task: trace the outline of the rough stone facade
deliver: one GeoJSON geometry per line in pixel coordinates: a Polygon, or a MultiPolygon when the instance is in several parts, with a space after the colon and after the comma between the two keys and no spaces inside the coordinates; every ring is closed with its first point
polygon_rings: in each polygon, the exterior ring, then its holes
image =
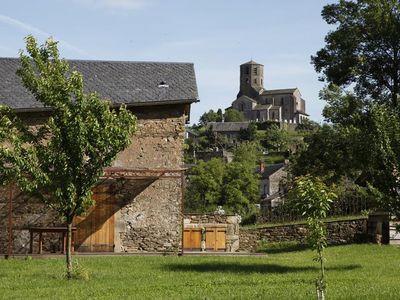
{"type": "MultiPolygon", "coordinates": [[[[274,242],[297,241],[301,243],[305,243],[305,238],[307,231],[306,225],[286,225],[284,226],[279,226],[266,228],[250,229],[241,229],[240,234],[240,250],[243,251],[255,252],[259,243],[262,241],[270,242],[274,242]]],[[[367,219],[357,219],[353,220],[336,222],[331,222],[327,223],[328,240],[328,244],[346,244],[364,241],[367,228],[367,219]]]]}
{"type": "MultiPolygon", "coordinates": [[[[182,241],[182,179],[179,172],[174,171],[173,176],[166,176],[158,178],[151,177],[147,178],[111,180],[106,182],[112,186],[115,210],[112,210],[115,222],[114,241],[114,252],[180,252],[182,241]]],[[[138,118],[138,129],[131,145],[124,151],[119,154],[112,166],[116,168],[143,169],[158,169],[181,170],[183,165],[183,155],[184,125],[186,121],[186,107],[182,105],[163,105],[149,107],[136,108],[132,111],[138,118]]],[[[29,247],[29,233],[28,228],[34,226],[52,226],[63,225],[55,213],[36,200],[21,196],[13,199],[12,218],[13,253],[28,253],[29,247]]],[[[9,237],[8,219],[9,207],[9,194],[7,190],[1,192],[0,201],[0,253],[7,253],[9,237]]],[[[44,251],[59,251],[58,235],[45,233],[44,251]]],[[[32,114],[28,117],[33,124],[43,120],[43,116],[36,118],[37,122],[32,122],[32,114]]]]}
{"type": "Polygon", "coordinates": [[[234,252],[238,251],[239,247],[239,225],[241,218],[237,215],[206,214],[184,214],[184,229],[188,228],[215,227],[219,225],[226,228],[226,252],[234,252]]]}

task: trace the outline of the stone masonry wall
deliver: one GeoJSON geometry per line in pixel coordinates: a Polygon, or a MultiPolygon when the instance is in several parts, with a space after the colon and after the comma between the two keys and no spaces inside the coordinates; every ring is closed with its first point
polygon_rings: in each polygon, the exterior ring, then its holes
{"type": "MultiPolygon", "coordinates": [[[[178,171],[175,176],[155,179],[147,178],[117,181],[120,185],[123,181],[123,187],[116,190],[116,198],[120,209],[114,213],[115,225],[114,252],[178,252],[182,245],[182,193],[181,189],[182,181],[178,171]]],[[[132,143],[125,151],[121,152],[113,163],[113,167],[136,169],[165,169],[178,170],[183,167],[183,155],[184,127],[186,119],[184,112],[184,106],[176,105],[167,106],[140,108],[135,108],[134,113],[138,119],[138,129],[132,143]]],[[[63,225],[56,214],[37,201],[22,197],[13,200],[13,253],[27,253],[29,249],[29,233],[27,229],[31,226],[52,226],[63,225]]],[[[6,253],[8,245],[8,191],[0,190],[0,253],[6,253]]],[[[46,234],[44,251],[58,251],[58,235],[46,234]]],[[[47,117],[40,114],[35,121],[31,115],[25,117],[29,124],[34,125],[43,121],[47,117]]]]}
{"type": "MultiPolygon", "coordinates": [[[[267,228],[247,229],[241,229],[240,234],[240,250],[243,251],[255,252],[258,245],[261,241],[272,242],[297,241],[301,243],[305,243],[305,238],[307,231],[306,224],[300,225],[293,225],[279,226],[267,228]]],[[[327,223],[328,241],[329,244],[345,244],[363,241],[363,237],[366,233],[367,219],[358,219],[349,221],[331,222],[327,223]]]]}
{"type": "MultiPolygon", "coordinates": [[[[182,201],[181,178],[161,178],[154,181],[145,181],[143,189],[126,198],[126,191],[134,190],[137,184],[133,181],[128,184],[125,191],[119,191],[127,204],[116,213],[116,242],[115,252],[177,252],[181,249],[182,229],[182,201]]],[[[148,111],[144,114],[136,113],[138,120],[138,130],[131,145],[124,151],[119,154],[113,165],[115,167],[142,169],[171,169],[175,170],[183,168],[183,150],[185,117],[175,110],[161,111],[163,110],[148,111]]]]}

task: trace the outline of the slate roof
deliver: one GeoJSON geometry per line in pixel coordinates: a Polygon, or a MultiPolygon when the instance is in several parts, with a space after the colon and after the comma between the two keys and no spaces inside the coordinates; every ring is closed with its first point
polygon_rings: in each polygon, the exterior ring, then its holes
{"type": "Polygon", "coordinates": [[[275,164],[272,164],[267,166],[265,169],[264,173],[262,174],[262,178],[267,178],[285,166],[284,163],[279,163],[275,164]]]}
{"type": "Polygon", "coordinates": [[[250,65],[248,64],[253,65],[263,65],[252,60],[251,60],[247,62],[242,64],[243,65],[250,65]]]}
{"type": "Polygon", "coordinates": [[[280,89],[270,90],[266,90],[261,94],[265,95],[280,94],[292,94],[298,89],[296,88],[290,88],[286,89],[280,89]]]}
{"type": "MultiPolygon", "coordinates": [[[[85,92],[96,92],[102,97],[110,100],[116,105],[124,103],[130,106],[155,105],[159,104],[190,103],[198,101],[198,93],[193,63],[136,62],[118,61],[99,61],[77,60],[67,60],[70,64],[83,74],[85,92]]],[[[0,103],[8,105],[17,110],[39,110],[43,108],[42,104],[36,101],[33,97],[23,86],[20,79],[16,74],[16,70],[21,66],[18,58],[0,58],[0,103]]]]}
{"type": "Polygon", "coordinates": [[[247,129],[249,125],[249,122],[209,122],[207,125],[208,128],[212,127],[212,130],[215,132],[239,132],[241,128],[242,129],[247,129]]]}

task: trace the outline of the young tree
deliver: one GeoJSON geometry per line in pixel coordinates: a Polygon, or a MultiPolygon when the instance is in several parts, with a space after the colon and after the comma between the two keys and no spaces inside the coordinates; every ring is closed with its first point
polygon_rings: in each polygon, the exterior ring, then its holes
{"type": "Polygon", "coordinates": [[[308,233],[307,234],[307,240],[312,249],[316,251],[317,255],[314,260],[320,263],[320,274],[316,281],[316,285],[317,299],[325,299],[325,273],[324,264],[325,260],[323,253],[327,245],[326,230],[323,220],[325,218],[332,202],[336,197],[335,193],[329,192],[329,189],[319,178],[310,176],[304,176],[296,178],[293,185],[289,191],[289,198],[295,209],[307,218],[308,233]]]}
{"type": "Polygon", "coordinates": [[[72,277],[71,230],[74,217],[82,214],[93,204],[92,191],[103,172],[103,168],[110,165],[118,153],[127,147],[136,128],[136,118],[123,106],[116,111],[111,106],[111,102],[102,100],[94,93],[86,94],[83,89],[83,77],[77,70],[71,70],[67,62],[59,57],[57,42],[49,38],[40,48],[33,36],[27,36],[26,41],[27,55],[21,52],[21,68],[17,71],[24,85],[34,96],[40,102],[51,110],[50,116],[44,124],[35,128],[25,126],[9,108],[1,106],[0,113],[0,161],[1,180],[3,184],[11,180],[16,180],[21,190],[40,199],[51,208],[55,209],[68,225],[66,254],[67,278],[72,277]]]}
{"type": "Polygon", "coordinates": [[[400,91],[400,2],[396,0],[342,0],[334,4],[326,5],[321,13],[324,19],[329,25],[337,25],[336,29],[329,32],[325,39],[327,45],[312,58],[316,71],[322,73],[322,80],[342,86],[346,86],[355,83],[355,89],[360,97],[371,96],[376,102],[389,102],[393,108],[397,108],[399,104],[397,98],[400,91]]]}

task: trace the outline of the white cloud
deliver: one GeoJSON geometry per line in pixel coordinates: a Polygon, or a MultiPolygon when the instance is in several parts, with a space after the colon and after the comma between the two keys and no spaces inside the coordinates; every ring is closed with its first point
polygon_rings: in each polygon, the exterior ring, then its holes
{"type": "Polygon", "coordinates": [[[148,4],[148,0],[74,0],[75,2],[80,3],[84,3],[90,5],[101,7],[115,8],[118,9],[131,9],[133,10],[142,8],[148,4]]]}
{"type": "MultiPolygon", "coordinates": [[[[42,30],[34,26],[16,19],[10,17],[5,15],[0,14],[0,22],[11,26],[29,34],[40,36],[44,38],[49,38],[52,34],[42,30]]],[[[58,40],[61,45],[68,49],[80,54],[84,55],[87,53],[86,52],[79,48],[63,40],[58,40]]]]}

